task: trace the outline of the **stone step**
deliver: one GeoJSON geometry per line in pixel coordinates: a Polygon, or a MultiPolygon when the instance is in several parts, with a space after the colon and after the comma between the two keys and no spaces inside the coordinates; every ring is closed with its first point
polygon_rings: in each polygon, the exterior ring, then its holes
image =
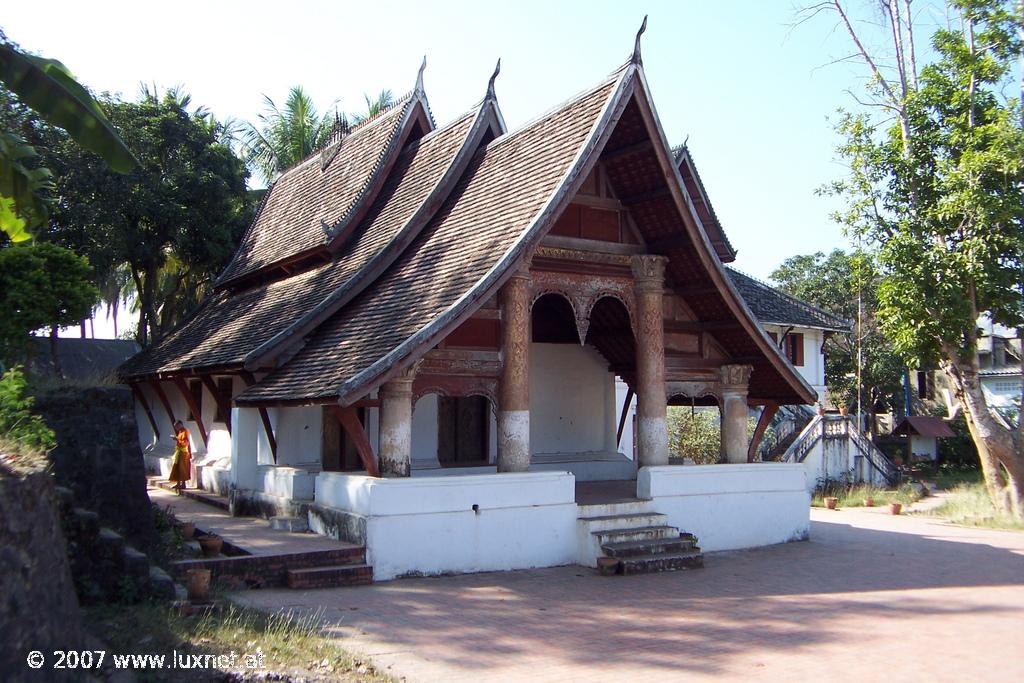
{"type": "Polygon", "coordinates": [[[664,526],[667,519],[665,514],[653,513],[637,513],[595,516],[578,518],[578,523],[584,524],[591,532],[641,528],[642,527],[664,526]]]}
{"type": "Polygon", "coordinates": [[[676,527],[665,525],[656,525],[654,526],[607,530],[591,532],[600,545],[611,543],[644,540],[662,538],[677,538],[680,534],[676,527]]]}
{"type": "Polygon", "coordinates": [[[696,541],[689,533],[672,538],[663,538],[607,543],[602,545],[602,549],[608,557],[622,558],[662,554],[674,554],[699,550],[696,546],[696,541]]]}
{"type": "Polygon", "coordinates": [[[621,559],[619,566],[618,573],[625,575],[644,573],[662,572],[703,567],[703,554],[699,551],[693,551],[663,554],[665,553],[632,556],[621,559]]]}
{"type": "Polygon", "coordinates": [[[275,516],[270,518],[269,525],[272,529],[286,531],[296,533],[303,533],[309,531],[308,519],[302,517],[286,516],[275,516]]]}
{"type": "Polygon", "coordinates": [[[287,570],[287,584],[289,588],[300,589],[324,588],[361,585],[367,585],[373,583],[373,574],[371,566],[364,564],[349,564],[343,565],[287,570]]]}
{"type": "MultiPolygon", "coordinates": [[[[230,504],[227,497],[217,495],[201,489],[192,488],[188,488],[182,491],[183,496],[202,503],[215,507],[224,511],[230,511],[230,504]]],[[[151,479],[150,484],[169,491],[174,491],[174,484],[168,481],[157,481],[151,479]]]]}

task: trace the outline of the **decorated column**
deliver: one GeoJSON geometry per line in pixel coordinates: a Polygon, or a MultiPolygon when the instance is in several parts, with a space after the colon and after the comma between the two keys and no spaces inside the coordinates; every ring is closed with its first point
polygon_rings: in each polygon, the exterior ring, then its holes
{"type": "Polygon", "coordinates": [[[529,376],[530,316],[529,293],[530,276],[528,270],[524,268],[511,277],[501,291],[502,338],[502,370],[499,392],[499,408],[497,417],[498,441],[497,472],[517,472],[528,471],[530,464],[529,376]]]}
{"type": "Polygon", "coordinates": [[[725,365],[720,368],[721,378],[721,431],[722,453],[726,463],[746,463],[748,446],[747,434],[748,412],[747,395],[752,366],[748,365],[725,365]]]}
{"type": "Polygon", "coordinates": [[[379,468],[382,477],[409,477],[411,468],[412,395],[412,385],[419,363],[416,363],[406,371],[383,385],[379,392],[380,403],[379,436],[379,468]]]}
{"type": "Polygon", "coordinates": [[[667,465],[669,460],[666,414],[667,410],[665,378],[665,368],[663,306],[664,271],[667,260],[664,256],[648,255],[636,255],[632,260],[636,301],[636,322],[637,418],[637,442],[638,462],[639,466],[667,465]]]}

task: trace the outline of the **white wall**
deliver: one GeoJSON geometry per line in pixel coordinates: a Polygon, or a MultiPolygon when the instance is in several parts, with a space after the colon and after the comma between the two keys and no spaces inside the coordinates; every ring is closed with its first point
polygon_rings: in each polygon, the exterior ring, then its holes
{"type": "Polygon", "coordinates": [[[911,435],[910,439],[911,443],[911,453],[915,456],[926,457],[934,461],[937,457],[937,441],[935,437],[926,437],[918,435],[911,435]]]}
{"type": "Polygon", "coordinates": [[[697,536],[704,552],[747,548],[806,539],[809,533],[810,496],[806,489],[804,471],[801,465],[778,463],[642,467],[638,472],[637,490],[639,498],[652,500],[651,509],[668,516],[668,524],[697,536]]]}
{"type": "Polygon", "coordinates": [[[277,465],[319,470],[322,464],[322,423],[323,409],[321,405],[274,408],[268,409],[273,426],[277,448],[277,465]]]}
{"type": "MultiPolygon", "coordinates": [[[[412,470],[439,468],[438,453],[438,395],[428,394],[421,397],[414,406],[412,420],[412,470]]],[[[488,435],[488,463],[496,462],[497,446],[497,426],[493,407],[488,400],[488,416],[489,420],[488,435]]]]}
{"type": "MultiPolygon", "coordinates": [[[[794,327],[790,333],[803,334],[804,344],[803,366],[795,366],[798,373],[818,392],[819,400],[824,403],[826,399],[825,370],[824,357],[822,351],[824,340],[824,332],[816,329],[794,327]]],[[[776,325],[765,325],[764,330],[775,334],[779,340],[789,327],[782,328],[776,325]]]]}
{"type": "MultiPolygon", "coordinates": [[[[635,395],[631,401],[622,433],[622,437],[618,442],[617,451],[632,459],[634,458],[634,419],[636,412],[637,401],[635,395]]],[[[623,380],[616,378],[615,383],[616,397],[614,422],[616,431],[628,390],[628,386],[623,380]]]]}
{"type": "Polygon", "coordinates": [[[569,344],[546,344],[532,343],[530,347],[530,428],[531,452],[537,454],[606,452],[615,452],[615,410],[616,406],[614,375],[608,371],[608,362],[592,347],[569,344]]]}
{"type": "Polygon", "coordinates": [[[431,575],[449,572],[473,572],[553,566],[572,563],[576,553],[576,528],[575,479],[571,474],[554,472],[385,479],[323,471],[316,478],[315,502],[366,517],[367,563],[373,565],[375,580],[386,580],[405,575],[431,575]]]}

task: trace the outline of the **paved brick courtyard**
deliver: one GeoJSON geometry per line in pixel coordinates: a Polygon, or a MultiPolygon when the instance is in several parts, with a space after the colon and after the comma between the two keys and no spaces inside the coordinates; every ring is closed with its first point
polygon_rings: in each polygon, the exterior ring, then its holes
{"type": "Polygon", "coordinates": [[[1006,681],[1024,678],[1024,533],[966,529],[919,518],[890,516],[867,510],[817,511],[812,511],[812,541],[756,550],[708,555],[703,571],[604,578],[578,567],[396,581],[367,587],[300,592],[280,590],[243,592],[238,599],[258,606],[321,610],[345,648],[370,656],[381,668],[412,681],[656,681],[706,678],[781,680],[1006,681]]]}

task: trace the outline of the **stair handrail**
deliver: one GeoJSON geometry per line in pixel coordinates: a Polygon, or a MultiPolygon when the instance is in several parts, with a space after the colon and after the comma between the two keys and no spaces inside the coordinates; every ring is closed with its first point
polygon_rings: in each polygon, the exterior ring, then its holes
{"type": "Polygon", "coordinates": [[[852,429],[848,429],[851,439],[871,466],[879,472],[890,485],[896,485],[900,477],[899,469],[892,462],[887,455],[883,452],[855,426],[851,424],[852,429]]]}
{"type": "Polygon", "coordinates": [[[781,459],[784,462],[802,462],[813,447],[822,439],[823,429],[823,416],[817,414],[806,426],[801,432],[799,436],[792,442],[783,455],[781,459]]]}

